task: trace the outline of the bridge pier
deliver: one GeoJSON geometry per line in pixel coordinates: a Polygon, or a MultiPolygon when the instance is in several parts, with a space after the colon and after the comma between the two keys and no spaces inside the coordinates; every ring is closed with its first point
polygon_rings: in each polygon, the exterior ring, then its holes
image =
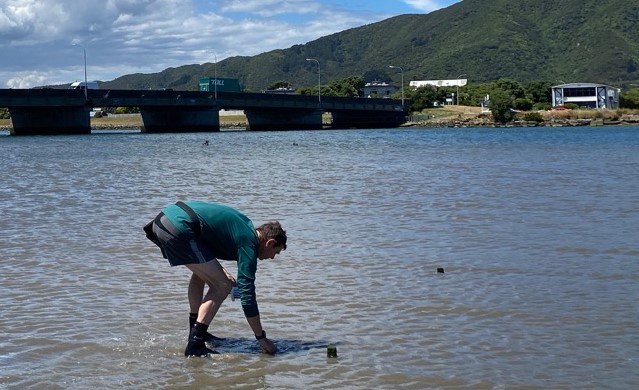
{"type": "Polygon", "coordinates": [[[331,111],[332,121],[331,127],[335,129],[362,128],[360,129],[373,128],[392,128],[397,127],[405,122],[405,116],[403,111],[372,111],[350,110],[331,111]]]}
{"type": "Polygon", "coordinates": [[[82,106],[79,107],[70,106],[66,107],[14,107],[9,109],[11,120],[10,135],[61,135],[65,134],[70,135],[87,134],[91,134],[90,113],[90,107],[82,106]]]}
{"type": "Polygon", "coordinates": [[[12,119],[11,134],[91,134],[90,107],[139,107],[142,119],[141,132],[157,133],[172,132],[216,132],[220,130],[219,109],[244,110],[247,120],[247,130],[296,130],[323,129],[322,113],[331,112],[333,128],[388,128],[397,127],[405,121],[402,101],[390,99],[323,96],[321,103],[312,95],[288,95],[218,91],[215,95],[208,91],[138,90],[108,90],[90,89],[86,90],[54,89],[0,89],[0,107],[9,107],[12,119]]]}
{"type": "Polygon", "coordinates": [[[169,106],[165,107],[146,107],[140,109],[142,121],[141,131],[148,133],[196,132],[217,132],[220,130],[219,121],[219,107],[190,107],[169,106]]]}
{"type": "Polygon", "coordinates": [[[272,130],[313,130],[322,129],[322,116],[323,110],[317,108],[313,109],[271,108],[266,109],[244,109],[247,123],[247,130],[261,131],[272,130]]]}

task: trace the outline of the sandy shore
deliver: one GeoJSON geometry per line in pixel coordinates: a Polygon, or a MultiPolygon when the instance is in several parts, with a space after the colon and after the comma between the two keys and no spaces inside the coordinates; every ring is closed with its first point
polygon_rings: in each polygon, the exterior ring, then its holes
{"type": "MultiPolygon", "coordinates": [[[[125,116],[110,116],[99,118],[91,118],[91,127],[95,130],[120,129],[139,129],[142,125],[141,115],[127,115],[125,116]]],[[[220,127],[225,129],[234,128],[246,128],[246,119],[244,115],[220,115],[219,119],[220,127]]]]}
{"type": "MultiPolygon", "coordinates": [[[[115,115],[99,118],[91,118],[91,128],[94,130],[106,130],[129,129],[140,129],[142,122],[140,115],[127,115],[119,116],[115,115]]],[[[225,129],[246,128],[246,119],[244,115],[221,115],[219,119],[221,128],[225,129]]],[[[8,131],[10,126],[10,119],[0,119],[0,130],[8,131]]]]}

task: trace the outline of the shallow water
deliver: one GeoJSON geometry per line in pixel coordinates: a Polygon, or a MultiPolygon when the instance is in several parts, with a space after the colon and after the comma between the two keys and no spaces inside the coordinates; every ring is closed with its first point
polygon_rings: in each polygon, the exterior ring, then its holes
{"type": "MultiPolygon", "coordinates": [[[[0,238],[0,387],[68,389],[103,388],[280,388],[620,389],[639,388],[639,308],[639,232],[639,127],[605,127],[597,128],[387,130],[276,132],[227,132],[207,134],[141,134],[137,132],[100,132],[85,136],[17,137],[0,135],[0,163],[2,167],[0,238]],[[184,359],[183,352],[188,331],[187,283],[189,275],[185,268],[171,268],[140,230],[166,203],[186,198],[219,201],[239,208],[258,224],[271,219],[280,219],[289,235],[289,248],[280,257],[259,264],[257,288],[264,327],[281,351],[276,356],[261,355],[237,301],[227,300],[211,326],[212,332],[227,339],[216,347],[220,354],[208,359],[184,359]],[[337,345],[338,359],[326,359],[326,346],[337,345]]],[[[232,261],[222,264],[234,271],[232,261]]]]}

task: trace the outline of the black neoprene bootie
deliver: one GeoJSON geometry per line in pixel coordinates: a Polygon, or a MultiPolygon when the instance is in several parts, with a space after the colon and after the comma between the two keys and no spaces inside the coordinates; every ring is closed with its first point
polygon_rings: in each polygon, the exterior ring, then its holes
{"type": "MultiPolygon", "coordinates": [[[[208,332],[206,332],[204,337],[204,341],[212,343],[216,341],[221,341],[225,338],[221,338],[214,335],[208,332]]],[[[196,322],[197,318],[197,313],[190,313],[189,316],[189,329],[193,328],[196,322]]]]}
{"type": "Polygon", "coordinates": [[[201,357],[205,357],[211,354],[216,354],[217,352],[206,347],[204,338],[207,332],[208,326],[202,323],[196,322],[190,333],[188,343],[184,353],[186,357],[196,356],[201,357]]]}

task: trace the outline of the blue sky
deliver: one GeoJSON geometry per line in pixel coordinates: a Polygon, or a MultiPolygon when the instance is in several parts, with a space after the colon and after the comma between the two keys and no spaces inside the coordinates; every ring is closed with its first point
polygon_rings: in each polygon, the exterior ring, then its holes
{"type": "Polygon", "coordinates": [[[84,55],[86,51],[87,79],[107,81],[130,73],[155,73],[167,68],[190,64],[220,61],[227,57],[239,55],[250,56],[275,49],[284,49],[296,44],[302,44],[333,33],[375,22],[397,15],[411,13],[428,13],[451,5],[462,0],[161,0],[0,0],[0,88],[28,88],[41,85],[67,83],[84,78],[84,55]]]}

